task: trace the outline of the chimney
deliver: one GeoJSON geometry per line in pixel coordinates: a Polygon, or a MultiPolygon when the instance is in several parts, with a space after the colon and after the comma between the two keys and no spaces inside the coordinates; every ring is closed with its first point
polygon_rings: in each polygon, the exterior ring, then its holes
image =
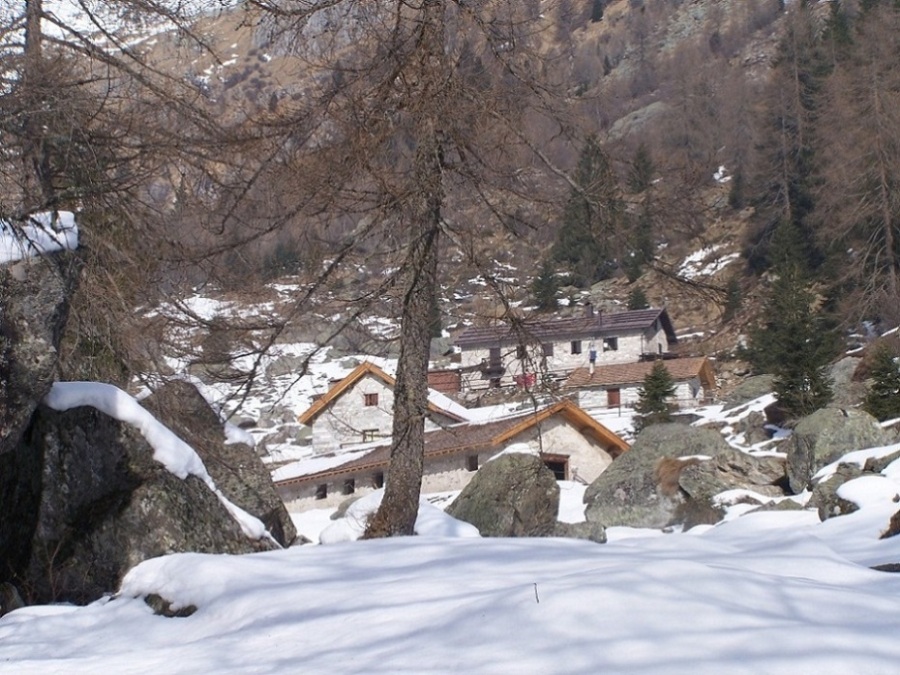
{"type": "Polygon", "coordinates": [[[584,317],[588,318],[592,318],[594,315],[594,311],[593,304],[589,301],[584,304],[584,317]]]}

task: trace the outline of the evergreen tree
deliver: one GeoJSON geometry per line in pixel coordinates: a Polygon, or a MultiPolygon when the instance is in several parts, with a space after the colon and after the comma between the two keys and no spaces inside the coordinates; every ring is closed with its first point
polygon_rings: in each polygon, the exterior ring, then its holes
{"type": "Polygon", "coordinates": [[[639,399],[635,406],[635,410],[638,414],[634,418],[634,424],[635,432],[638,433],[648,426],[671,421],[671,416],[668,399],[674,395],[676,390],[676,384],[663,361],[657,361],[650,372],[645,378],[639,393],[639,399]]]}
{"type": "Polygon", "coordinates": [[[619,193],[619,187],[608,157],[601,147],[597,138],[593,135],[588,137],[580,156],[573,179],[574,184],[564,209],[563,220],[551,252],[553,260],[570,266],[575,284],[583,286],[608,278],[617,267],[614,244],[621,232],[624,209],[619,193]]]}
{"type": "Polygon", "coordinates": [[[876,348],[870,372],[873,382],[864,402],[863,409],[881,421],[900,417],[900,356],[897,351],[886,344],[882,343],[876,348]]]}
{"type": "MultiPolygon", "coordinates": [[[[832,398],[831,385],[825,370],[836,349],[836,336],[825,316],[815,311],[813,294],[810,290],[805,261],[795,250],[780,244],[776,249],[778,256],[775,272],[778,276],[772,285],[765,309],[763,323],[750,331],[750,347],[744,353],[756,373],[769,373],[775,375],[775,393],[783,410],[791,417],[801,417],[825,406],[832,398]]],[[[788,242],[795,236],[793,224],[789,221],[782,224],[775,238],[777,242],[788,242]]]]}
{"type": "Polygon", "coordinates": [[[636,151],[633,159],[631,165],[628,178],[628,186],[630,191],[634,194],[638,194],[643,192],[652,186],[653,178],[655,171],[655,167],[650,152],[645,143],[641,142],[636,151]]]}
{"type": "Polygon", "coordinates": [[[602,20],[604,11],[605,0],[593,0],[591,16],[591,22],[598,22],[602,20]]]}
{"type": "Polygon", "coordinates": [[[630,310],[637,310],[649,308],[649,303],[645,294],[641,288],[636,286],[631,292],[628,299],[627,308],[630,310]]]}
{"type": "Polygon", "coordinates": [[[726,295],[722,318],[723,322],[727,322],[733,319],[741,305],[741,290],[740,283],[737,276],[730,277],[726,287],[726,295]]]}
{"type": "Polygon", "coordinates": [[[545,259],[541,267],[539,274],[534,279],[532,283],[532,291],[537,307],[539,311],[552,311],[558,308],[557,294],[559,289],[559,281],[552,263],[549,259],[545,259]]]}

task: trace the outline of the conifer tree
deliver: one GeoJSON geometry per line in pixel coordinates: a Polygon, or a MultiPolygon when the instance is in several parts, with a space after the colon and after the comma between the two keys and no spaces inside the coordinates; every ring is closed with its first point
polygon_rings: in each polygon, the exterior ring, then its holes
{"type": "Polygon", "coordinates": [[[641,288],[636,286],[631,292],[629,296],[627,306],[629,310],[637,310],[649,308],[649,304],[646,296],[644,292],[641,288]]]}
{"type": "Polygon", "coordinates": [[[534,279],[532,283],[532,291],[537,307],[539,311],[552,311],[558,308],[557,294],[559,287],[559,282],[552,261],[545,259],[538,274],[534,279]]]}
{"type": "Polygon", "coordinates": [[[900,357],[895,350],[886,344],[880,344],[875,351],[870,373],[873,381],[865,400],[863,406],[866,411],[881,421],[900,417],[900,357]]]}
{"type": "Polygon", "coordinates": [[[575,284],[584,286],[609,277],[617,266],[614,244],[620,233],[624,211],[617,181],[608,157],[600,145],[596,136],[592,135],[587,138],[572,180],[574,184],[564,209],[563,220],[552,250],[553,260],[569,265],[575,284]]]}
{"type": "Polygon", "coordinates": [[[674,395],[676,390],[676,384],[663,361],[657,361],[650,372],[645,378],[639,393],[639,399],[635,406],[636,414],[634,420],[635,433],[638,433],[648,426],[671,421],[671,416],[668,399],[674,395]]]}
{"type": "Polygon", "coordinates": [[[792,221],[784,221],[776,232],[774,249],[777,255],[775,271],[777,277],[771,288],[765,309],[763,322],[750,332],[750,347],[744,352],[755,372],[775,375],[775,392],[782,409],[791,417],[801,417],[825,406],[832,398],[831,385],[825,370],[836,349],[835,335],[825,316],[814,310],[815,298],[809,287],[809,278],[804,258],[788,243],[798,238],[792,221]]]}
{"type": "Polygon", "coordinates": [[[646,144],[642,142],[638,147],[633,158],[630,169],[628,179],[628,187],[633,194],[638,194],[645,191],[652,186],[654,173],[656,169],[650,152],[646,144]]]}

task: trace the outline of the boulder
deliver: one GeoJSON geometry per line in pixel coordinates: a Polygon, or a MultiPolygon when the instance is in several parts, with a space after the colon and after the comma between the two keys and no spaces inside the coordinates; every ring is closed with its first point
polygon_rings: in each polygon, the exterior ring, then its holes
{"type": "Polygon", "coordinates": [[[483,536],[501,537],[550,536],[556,531],[559,503],[559,488],[554,475],[544,464],[540,458],[534,455],[512,453],[502,455],[484,464],[475,475],[472,480],[446,510],[449,515],[475,526],[483,536]]]}
{"type": "Polygon", "coordinates": [[[739,420],[734,425],[734,429],[735,433],[742,434],[746,445],[754,445],[770,440],[772,435],[770,431],[765,428],[767,423],[766,417],[762,412],[754,411],[739,420]]]}
{"type": "Polygon", "coordinates": [[[845,464],[841,463],[833,475],[824,480],[819,481],[813,488],[810,503],[817,508],[818,514],[822,521],[832,517],[848,514],[858,510],[857,504],[842,498],[837,494],[840,487],[846,483],[863,475],[865,471],[854,464],[845,464]]]}
{"type": "Polygon", "coordinates": [[[165,384],[143,400],[142,405],[183,440],[193,447],[204,463],[215,484],[229,500],[262,521],[274,538],[283,546],[290,546],[297,534],[293,522],[275,488],[269,471],[253,448],[243,443],[227,443],[222,423],[216,413],[193,384],[178,379],[165,384]]]}
{"type": "Polygon", "coordinates": [[[63,252],[0,266],[0,456],[17,447],[33,413],[49,390],[57,374],[59,341],[68,315],[69,301],[76,287],[79,267],[73,253],[63,252]]]}
{"type": "Polygon", "coordinates": [[[606,528],[599,523],[583,522],[573,523],[561,522],[557,522],[553,532],[552,536],[559,537],[581,539],[592,541],[596,543],[606,543],[607,539],[606,528]]]}
{"type": "Polygon", "coordinates": [[[586,490],[584,500],[587,505],[585,513],[588,521],[609,526],[623,526],[661,528],[670,524],[679,505],[684,503],[684,496],[677,486],[677,477],[661,476],[658,471],[662,460],[682,458],[699,455],[713,457],[730,449],[721,434],[713,430],[672,423],[649,426],[635,440],[630,450],[616,459],[586,490]]]}
{"type": "Polygon", "coordinates": [[[749,490],[769,497],[785,496],[786,478],[785,459],[775,456],[767,456],[757,457],[728,447],[719,451],[712,459],[692,464],[681,471],[678,478],[678,484],[691,498],[708,500],[725,490],[741,489],[749,490]]]}
{"type": "Polygon", "coordinates": [[[774,376],[766,374],[749,377],[742,382],[726,396],[723,402],[723,410],[731,410],[760,397],[773,392],[774,388],[774,376]]]}
{"type": "Polygon", "coordinates": [[[790,488],[795,494],[811,487],[811,477],[820,469],[853,450],[890,444],[893,440],[880,426],[875,418],[861,410],[837,408],[825,408],[799,420],[790,437],[782,444],[787,456],[787,465],[790,488]]]}
{"type": "Polygon", "coordinates": [[[848,356],[834,363],[828,370],[828,375],[832,381],[832,388],[834,395],[831,405],[837,407],[854,407],[859,405],[864,401],[867,391],[865,383],[854,379],[854,375],[862,362],[861,358],[848,356]]]}
{"type": "Polygon", "coordinates": [[[59,412],[40,406],[19,448],[3,457],[4,465],[0,469],[0,511],[5,515],[0,524],[0,571],[16,580],[30,602],[66,601],[84,604],[116,590],[126,570],[145,559],[174,552],[243,553],[274,548],[274,542],[250,540],[209,487],[194,475],[181,480],[153,458],[153,450],[138,430],[87,406],[59,412]]]}

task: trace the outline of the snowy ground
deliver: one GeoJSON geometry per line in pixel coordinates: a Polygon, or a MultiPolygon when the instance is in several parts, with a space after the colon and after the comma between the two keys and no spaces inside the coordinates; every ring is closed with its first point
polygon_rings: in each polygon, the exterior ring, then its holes
{"type": "MultiPolygon", "coordinates": [[[[0,619],[0,673],[272,673],[295,672],[363,673],[597,673],[897,673],[900,660],[900,576],[868,569],[875,564],[900,562],[900,538],[878,539],[898,505],[900,465],[899,461],[880,474],[849,482],[840,494],[862,506],[858,512],[819,523],[815,510],[741,515],[746,507],[733,507],[726,522],[684,533],[611,528],[607,545],[564,539],[482,539],[429,504],[420,511],[420,536],[371,542],[352,541],[244,556],[174,555],[147,561],[129,573],[119,594],[86,607],[52,606],[25,608],[0,619]],[[194,605],[198,611],[186,618],[156,617],[141,598],[155,592],[179,606],[194,605]]],[[[334,526],[327,510],[295,515],[300,531],[316,541],[321,530],[334,526]]],[[[581,485],[563,484],[561,519],[581,520],[581,485]]],[[[899,449],[900,445],[851,453],[846,460],[858,462],[899,449]]],[[[705,411],[707,419],[726,419],[716,407],[705,411]]],[[[444,495],[431,500],[441,507],[449,500],[444,495]]]]}
{"type": "Polygon", "coordinates": [[[900,543],[876,538],[893,508],[882,506],[819,524],[814,512],[757,514],[696,533],[664,535],[632,531],[606,545],[559,539],[528,540],[427,537],[304,547],[240,557],[182,554],[147,561],[128,574],[119,597],[84,607],[41,607],[22,609],[0,620],[0,672],[19,673],[261,673],[304,672],[355,673],[599,673],[896,673],[900,657],[900,576],[866,569],[866,564],[900,560],[900,543]],[[152,592],[199,610],[188,618],[155,617],[139,597],[152,592]]]}

